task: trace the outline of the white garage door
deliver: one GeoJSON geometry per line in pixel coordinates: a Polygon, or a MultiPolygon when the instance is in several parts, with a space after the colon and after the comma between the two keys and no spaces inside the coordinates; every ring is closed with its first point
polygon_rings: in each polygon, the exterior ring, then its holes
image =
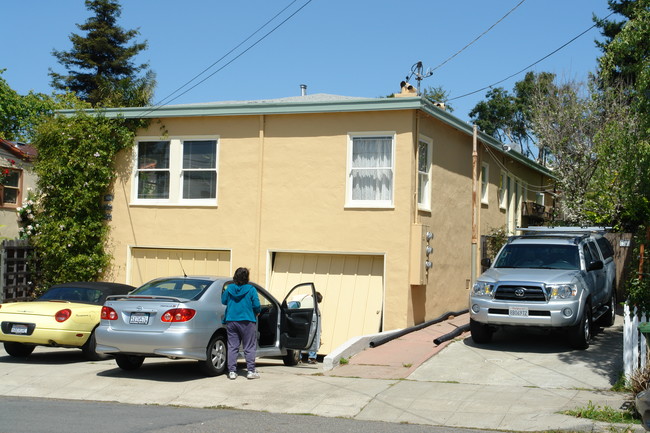
{"type": "Polygon", "coordinates": [[[379,332],[381,324],[383,292],[383,256],[371,255],[340,255],[293,253],[275,253],[269,290],[279,299],[283,299],[288,291],[297,284],[304,282],[314,282],[317,290],[324,296],[320,305],[322,325],[322,345],[318,353],[326,354],[353,337],[379,332]]]}
{"type": "Polygon", "coordinates": [[[152,279],[160,277],[182,275],[204,275],[231,276],[230,251],[218,250],[138,248],[131,248],[131,257],[130,284],[138,286],[152,279]]]}

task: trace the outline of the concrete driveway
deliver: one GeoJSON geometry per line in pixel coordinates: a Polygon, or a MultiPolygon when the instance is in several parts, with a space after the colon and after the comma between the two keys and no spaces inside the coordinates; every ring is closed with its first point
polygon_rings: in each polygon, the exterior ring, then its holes
{"type": "Polygon", "coordinates": [[[438,347],[434,345],[431,336],[443,331],[442,326],[456,327],[464,318],[458,317],[444,325],[411,333],[373,349],[367,349],[350,359],[349,364],[324,372],[321,364],[286,367],[279,360],[260,360],[257,366],[263,378],[248,382],[243,376],[232,382],[223,376],[208,379],[200,374],[194,361],[147,359],[139,370],[131,372],[120,370],[113,360],[85,362],[79,350],[39,348],[25,360],[12,359],[0,348],[0,396],[56,398],[209,408],[222,407],[284,413],[302,414],[425,425],[511,431],[611,431],[612,427],[642,433],[641,425],[630,426],[614,425],[561,414],[564,410],[586,407],[590,403],[617,409],[629,398],[628,394],[609,391],[620,371],[622,328],[618,325],[596,334],[593,346],[586,351],[571,351],[564,341],[551,335],[513,334],[496,335],[492,345],[476,347],[467,334],[438,347]],[[363,371],[376,373],[374,378],[364,376],[363,371]],[[358,368],[356,374],[349,374],[352,367],[358,368]]]}
{"type": "Polygon", "coordinates": [[[414,380],[442,380],[468,384],[525,386],[545,388],[608,390],[616,383],[623,371],[622,344],[623,340],[622,323],[613,327],[597,331],[590,347],[586,350],[574,350],[569,347],[565,335],[559,332],[545,334],[515,330],[501,331],[494,334],[493,343],[485,345],[476,345],[468,335],[448,347],[424,363],[407,378],[414,380]]]}

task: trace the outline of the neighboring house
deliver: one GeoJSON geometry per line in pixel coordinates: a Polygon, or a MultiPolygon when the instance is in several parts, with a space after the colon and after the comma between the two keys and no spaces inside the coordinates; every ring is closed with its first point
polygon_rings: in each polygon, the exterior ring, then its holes
{"type": "Polygon", "coordinates": [[[19,227],[17,209],[23,205],[23,201],[27,199],[27,191],[36,188],[36,176],[32,169],[32,164],[37,155],[36,149],[28,144],[0,139],[0,176],[1,180],[0,185],[0,238],[16,239],[19,235],[19,227]]]}
{"type": "Polygon", "coordinates": [[[472,254],[480,255],[480,246],[473,247],[472,200],[475,185],[477,234],[485,235],[494,227],[523,225],[522,210],[530,203],[549,206],[553,181],[551,172],[484,134],[478,133],[476,179],[473,184],[473,128],[425,99],[406,93],[406,97],[368,99],[319,94],[280,99],[243,102],[224,102],[144,108],[107,109],[105,115],[152,119],[149,128],[139,132],[133,148],[118,155],[115,170],[132,175],[119,176],[110,195],[105,197],[110,208],[112,279],[136,285],[158,276],[186,274],[231,275],[239,265],[251,268],[251,277],[280,298],[296,283],[313,281],[322,295],[322,353],[327,353],[351,337],[407,327],[434,318],[446,312],[466,309],[471,281],[481,264],[472,254]]]}

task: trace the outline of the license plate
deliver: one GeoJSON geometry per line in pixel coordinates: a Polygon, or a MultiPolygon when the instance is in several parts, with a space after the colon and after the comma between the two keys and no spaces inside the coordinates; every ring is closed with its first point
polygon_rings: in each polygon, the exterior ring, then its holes
{"type": "Polygon", "coordinates": [[[16,334],[23,335],[28,333],[28,329],[27,325],[17,324],[13,324],[10,331],[11,334],[16,334]]]}
{"type": "Polygon", "coordinates": [[[509,316],[514,317],[527,317],[529,316],[527,307],[520,307],[514,306],[516,307],[509,307],[509,316]]]}
{"type": "Polygon", "coordinates": [[[149,320],[149,313],[133,312],[130,316],[130,324],[136,324],[147,325],[149,320]]]}

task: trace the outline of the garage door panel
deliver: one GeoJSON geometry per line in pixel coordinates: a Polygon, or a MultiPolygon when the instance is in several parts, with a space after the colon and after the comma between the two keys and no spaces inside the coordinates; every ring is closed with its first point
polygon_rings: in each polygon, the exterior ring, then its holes
{"type": "Polygon", "coordinates": [[[131,263],[130,280],[131,284],[138,286],[154,278],[186,274],[191,275],[217,275],[226,276],[231,274],[230,251],[216,250],[169,249],[159,248],[136,248],[131,248],[131,263]]]}
{"type": "Polygon", "coordinates": [[[323,296],[323,301],[320,306],[322,323],[322,345],[319,352],[323,354],[329,352],[353,337],[379,331],[381,320],[381,307],[383,299],[383,256],[366,255],[368,256],[289,253],[275,253],[269,290],[281,300],[295,284],[313,281],[317,289],[323,296]]]}

